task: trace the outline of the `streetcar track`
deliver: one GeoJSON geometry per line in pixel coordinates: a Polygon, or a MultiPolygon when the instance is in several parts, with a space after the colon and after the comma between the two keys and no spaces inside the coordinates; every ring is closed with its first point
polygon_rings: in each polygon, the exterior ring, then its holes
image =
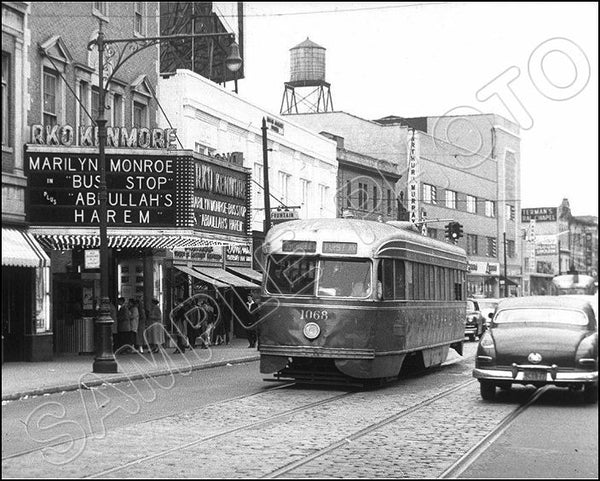
{"type": "Polygon", "coordinates": [[[491,431],[480,441],[473,446],[456,462],[437,477],[443,479],[455,479],[473,464],[514,422],[516,418],[522,414],[533,405],[550,386],[546,385],[536,390],[527,401],[526,403],[520,406],[508,415],[491,431]]]}
{"type": "MultiPolygon", "coordinates": [[[[290,416],[306,410],[344,398],[356,394],[353,392],[346,392],[329,398],[311,403],[292,409],[253,423],[247,424],[230,429],[183,444],[174,447],[149,456],[139,458],[135,460],[92,475],[86,476],[88,478],[93,478],[102,477],[120,470],[152,460],[162,457],[174,452],[194,446],[244,430],[253,429],[263,425],[266,425],[281,418],[286,419],[290,416]]],[[[278,386],[280,388],[285,386],[278,386]]]]}
{"type": "MultiPolygon", "coordinates": [[[[277,390],[293,386],[294,382],[287,382],[281,381],[282,385],[273,386],[251,394],[245,394],[207,404],[194,410],[182,411],[177,414],[183,414],[187,412],[193,412],[198,409],[204,409],[220,405],[226,403],[251,398],[255,396],[260,395],[277,390]]],[[[2,461],[11,459],[26,455],[49,448],[59,446],[66,443],[64,441],[58,441],[54,443],[48,443],[43,446],[30,448],[29,449],[1,457],[2,461]]],[[[172,413],[145,420],[143,423],[147,423],[154,422],[173,417],[172,413]]],[[[96,439],[95,432],[90,432],[82,436],[73,438],[73,441],[78,441],[84,439],[96,439]]],[[[99,389],[104,386],[98,386],[93,389],[99,389]]],[[[21,421],[26,427],[25,422],[21,421]]]]}
{"type": "Polygon", "coordinates": [[[338,442],[332,444],[322,449],[317,452],[291,463],[261,477],[267,479],[276,478],[308,463],[317,458],[327,454],[355,441],[365,435],[377,430],[386,425],[390,424],[423,408],[438,400],[448,396],[476,382],[476,380],[473,379],[454,386],[424,401],[418,403],[412,406],[367,427],[362,429],[338,442]]]}

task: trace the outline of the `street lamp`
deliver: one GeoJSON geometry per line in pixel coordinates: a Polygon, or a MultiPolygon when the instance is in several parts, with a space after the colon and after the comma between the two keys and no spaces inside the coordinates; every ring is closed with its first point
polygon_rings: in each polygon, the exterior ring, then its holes
{"type": "MultiPolygon", "coordinates": [[[[100,247],[101,293],[100,311],[95,321],[95,357],[93,365],[93,373],[116,373],[118,369],[112,349],[112,325],[113,321],[110,314],[109,285],[107,220],[107,192],[105,155],[106,129],[105,108],[105,90],[117,71],[126,61],[139,52],[164,41],[184,39],[215,37],[234,37],[233,33],[216,33],[182,34],[164,36],[131,38],[125,39],[106,39],[102,30],[102,21],[100,19],[98,37],[88,44],[88,51],[95,45],[98,49],[99,102],[97,123],[99,148],[100,182],[99,189],[100,247]],[[103,74],[105,68],[104,61],[105,47],[110,44],[126,44],[121,50],[106,80],[105,88],[103,74]]],[[[234,41],[230,45],[230,53],[225,60],[226,67],[233,72],[238,71],[242,64],[238,45],[234,41]]],[[[114,50],[109,50],[106,54],[110,57],[115,55],[114,50]]]]}

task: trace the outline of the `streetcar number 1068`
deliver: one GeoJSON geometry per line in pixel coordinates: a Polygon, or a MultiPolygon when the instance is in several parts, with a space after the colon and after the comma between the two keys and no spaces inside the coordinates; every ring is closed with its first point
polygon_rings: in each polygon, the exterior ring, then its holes
{"type": "Polygon", "coordinates": [[[324,310],[318,310],[300,309],[300,320],[324,320],[328,319],[328,311],[324,310]]]}

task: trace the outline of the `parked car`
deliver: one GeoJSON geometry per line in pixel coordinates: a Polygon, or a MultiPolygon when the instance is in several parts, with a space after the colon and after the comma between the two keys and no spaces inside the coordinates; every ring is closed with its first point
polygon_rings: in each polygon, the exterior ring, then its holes
{"type": "Polygon", "coordinates": [[[496,298],[481,298],[477,300],[478,304],[485,323],[486,327],[490,324],[491,320],[490,315],[494,313],[497,306],[500,300],[496,298]]]}
{"type": "Polygon", "coordinates": [[[475,341],[477,335],[479,338],[485,330],[485,321],[481,313],[477,299],[468,299],[467,302],[466,315],[465,334],[471,341],[475,341]]]}
{"type": "Polygon", "coordinates": [[[513,384],[532,385],[539,387],[547,384],[578,390],[583,389],[585,402],[597,402],[598,388],[598,325],[594,310],[588,299],[569,296],[533,296],[501,299],[489,328],[481,338],[478,346],[473,376],[479,380],[481,397],[485,400],[494,400],[497,387],[509,390],[513,384]]]}

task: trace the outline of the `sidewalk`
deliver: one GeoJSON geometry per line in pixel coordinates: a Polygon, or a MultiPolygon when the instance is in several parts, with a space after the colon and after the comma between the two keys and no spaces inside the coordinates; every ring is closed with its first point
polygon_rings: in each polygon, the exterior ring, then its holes
{"type": "Polygon", "coordinates": [[[94,355],[57,355],[54,360],[46,362],[5,362],[2,366],[2,401],[19,399],[28,396],[76,390],[82,387],[87,388],[107,383],[113,383],[175,373],[259,360],[258,350],[248,348],[248,341],[242,338],[232,340],[229,345],[213,346],[209,349],[188,350],[183,354],[173,354],[174,348],[168,348],[161,354],[120,354],[115,356],[119,372],[111,374],[92,373],[94,355]]]}

